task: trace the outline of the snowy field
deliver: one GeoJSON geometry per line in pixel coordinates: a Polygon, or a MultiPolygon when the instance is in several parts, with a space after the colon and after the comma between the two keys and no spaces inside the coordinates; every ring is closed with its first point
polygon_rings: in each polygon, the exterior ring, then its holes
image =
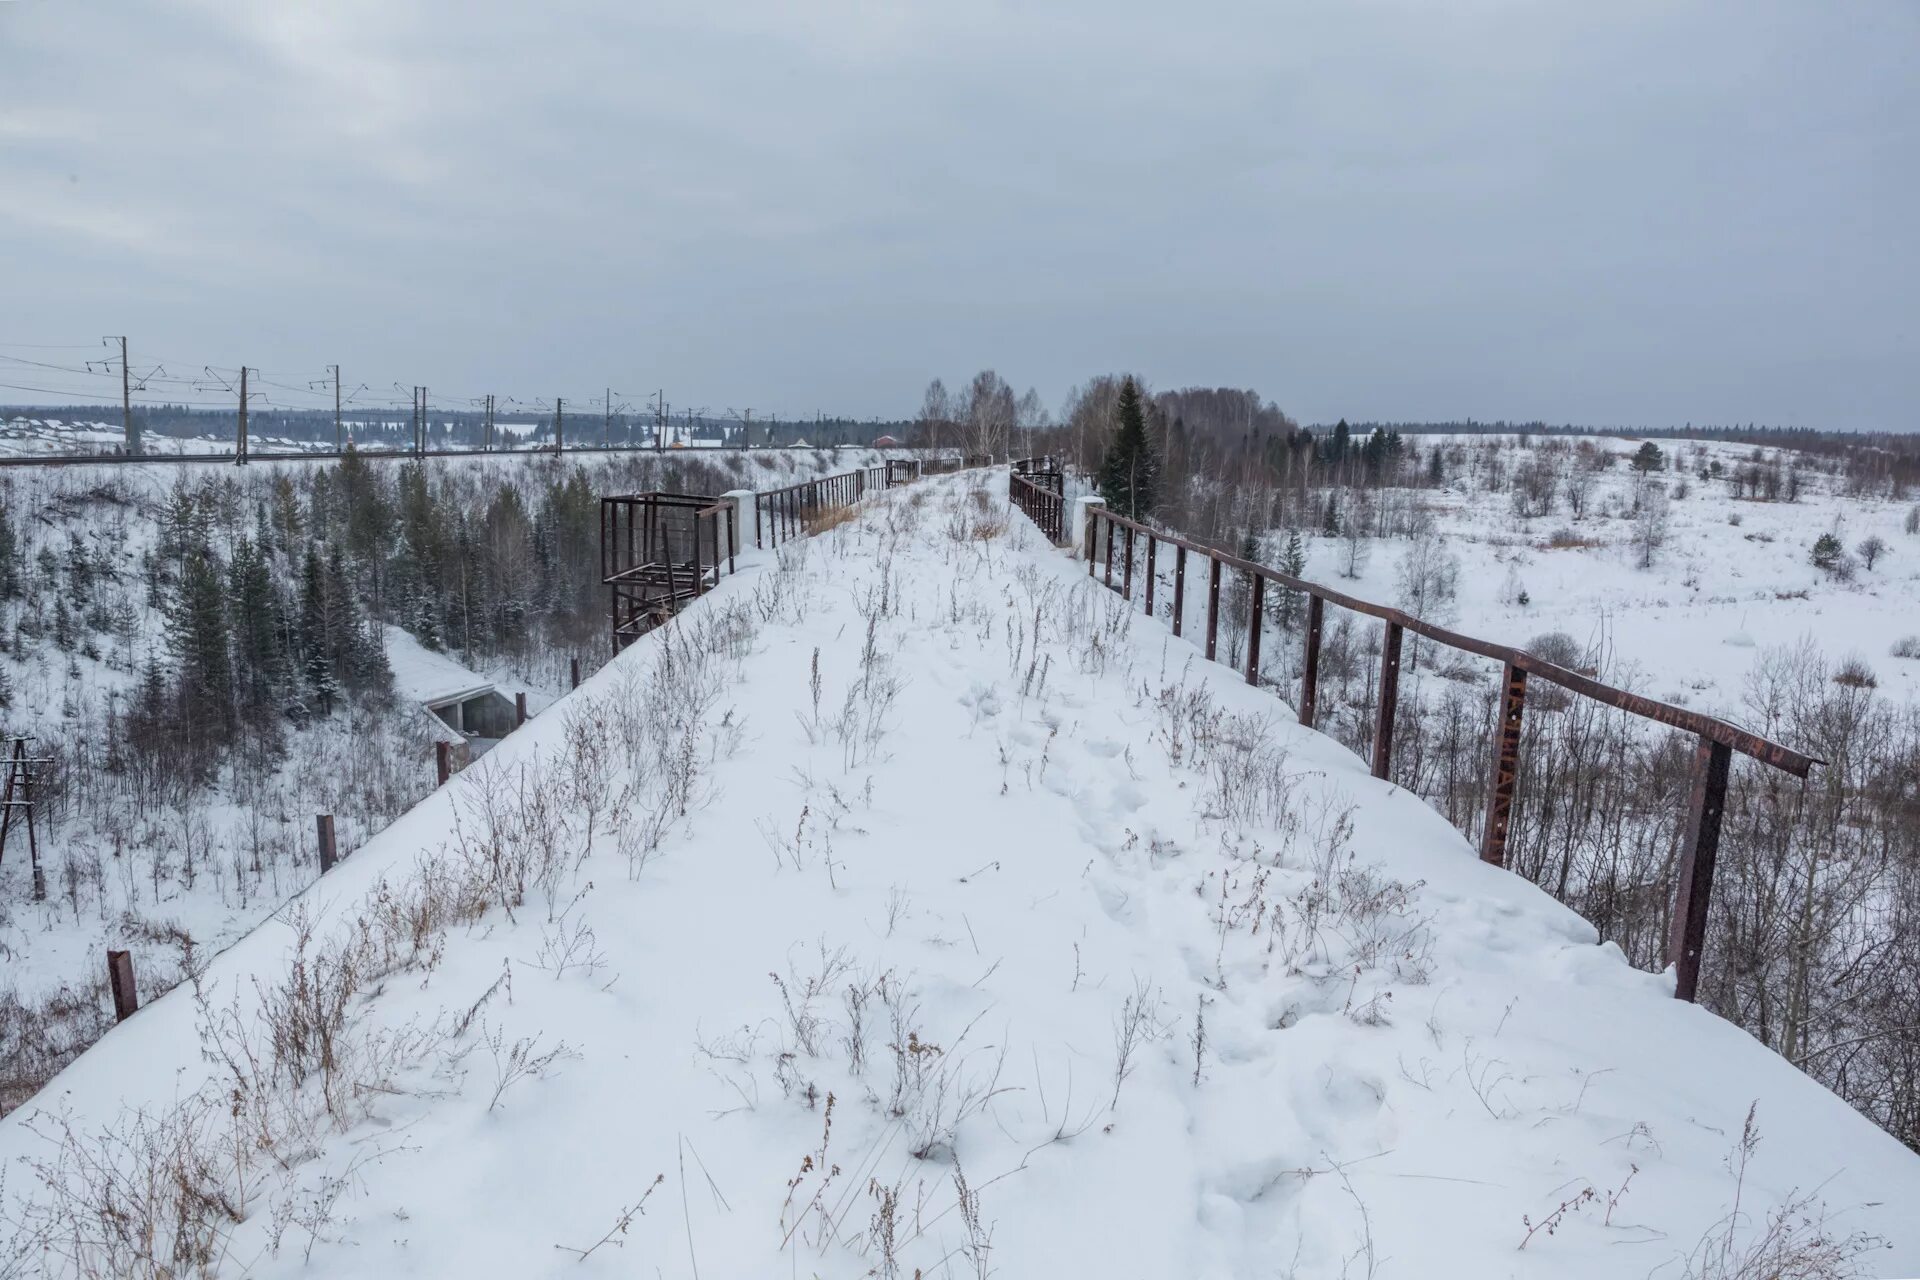
{"type": "MultiPolygon", "coordinates": [[[[1860,656],[1890,698],[1920,697],[1920,661],[1898,659],[1889,652],[1900,639],[1920,633],[1920,540],[1903,529],[1914,499],[1898,502],[1847,494],[1838,478],[1806,468],[1797,502],[1734,499],[1724,479],[1701,480],[1695,472],[1702,462],[1717,463],[1723,475],[1753,458],[1750,445],[1656,439],[1668,466],[1653,476],[1668,492],[1668,529],[1649,567],[1640,567],[1631,514],[1635,476],[1627,462],[1641,441],[1592,436],[1590,444],[1616,456],[1613,465],[1597,473],[1585,515],[1575,519],[1560,502],[1549,515],[1518,516],[1506,492],[1487,493],[1474,477],[1456,477],[1440,492],[1417,491],[1447,549],[1460,558],[1458,601],[1435,620],[1480,637],[1519,644],[1546,632],[1565,632],[1583,647],[1599,645],[1615,672],[1658,700],[1737,714],[1747,674],[1763,649],[1808,639],[1831,661],[1860,656]],[[1875,536],[1889,547],[1884,559],[1845,582],[1814,566],[1809,555],[1816,540],[1831,531],[1848,550],[1875,536]]],[[[1405,539],[1370,540],[1358,580],[1346,580],[1347,553],[1337,538],[1310,538],[1307,576],[1386,604],[1400,602],[1405,539]]],[[[1489,443],[1516,444],[1510,436],[1408,436],[1423,453],[1443,439],[1477,466],[1489,443]]],[[[1509,470],[1533,452],[1509,447],[1499,457],[1509,470]]],[[[1572,443],[1581,438],[1531,437],[1532,445],[1572,443]]],[[[1273,564],[1282,539],[1266,548],[1273,564]]],[[[1790,461],[1791,451],[1766,450],[1790,461]]]]}
{"type": "MultiPolygon", "coordinates": [[[[1485,867],[1443,819],[1234,675],[1129,614],[1007,507],[999,474],[921,482],[816,538],[761,556],[365,845],[291,906],[106,1038],[0,1126],[11,1240],[53,1274],[119,1274],[140,1231],[191,1269],[238,1275],[1089,1276],[1759,1276],[1788,1252],[1846,1258],[1869,1276],[1920,1275],[1920,1160],[1734,1027],[1670,997],[1670,979],[1632,970],[1577,917],[1519,878],[1485,867]]],[[[1637,579],[1590,554],[1622,613],[1637,579]]],[[[1545,552],[1522,566],[1555,608],[1545,552]]],[[[1492,574],[1502,531],[1490,526],[1474,563],[1492,574]]]]}

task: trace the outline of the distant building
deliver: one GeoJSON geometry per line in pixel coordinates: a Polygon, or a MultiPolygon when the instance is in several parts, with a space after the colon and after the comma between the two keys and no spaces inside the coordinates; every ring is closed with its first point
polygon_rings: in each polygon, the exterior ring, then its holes
{"type": "Polygon", "coordinates": [[[873,441],[873,447],[878,448],[889,448],[900,447],[900,442],[894,437],[890,435],[881,435],[873,441]]]}

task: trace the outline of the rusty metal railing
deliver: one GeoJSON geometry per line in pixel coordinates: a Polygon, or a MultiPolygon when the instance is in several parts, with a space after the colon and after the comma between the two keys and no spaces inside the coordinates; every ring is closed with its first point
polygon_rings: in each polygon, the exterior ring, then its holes
{"type": "Polygon", "coordinates": [[[1051,458],[1028,458],[1013,461],[1009,471],[1009,497],[1057,546],[1065,542],[1065,515],[1064,474],[1051,458]]]}
{"type": "Polygon", "coordinates": [[[1160,601],[1159,616],[1170,615],[1173,635],[1182,635],[1187,611],[1187,560],[1196,555],[1206,563],[1204,648],[1207,659],[1217,661],[1223,569],[1245,575],[1252,585],[1244,666],[1247,682],[1258,685],[1265,598],[1269,586],[1307,597],[1297,715],[1302,726],[1316,726],[1321,640],[1328,604],[1379,620],[1384,624],[1370,764],[1374,777],[1390,777],[1403,635],[1410,632],[1455,650],[1500,662],[1502,670],[1486,816],[1480,836],[1480,859],[1504,868],[1527,686],[1536,679],[1613,708],[1696,736],[1693,776],[1667,954],[1676,974],[1676,996],[1692,1001],[1697,989],[1731,758],[1736,751],[1800,779],[1824,762],[1721,719],[1634,694],[1513,647],[1476,638],[1427,622],[1399,608],[1378,604],[1167,533],[1099,507],[1090,507],[1083,535],[1089,574],[1130,601],[1135,598],[1136,544],[1145,543],[1141,559],[1146,616],[1155,616],[1161,547],[1174,554],[1171,607],[1160,601]],[[1115,542],[1121,542],[1117,584],[1115,542]]]}
{"type": "Polygon", "coordinates": [[[855,505],[869,494],[890,487],[888,468],[876,466],[839,473],[769,491],[755,493],[754,530],[756,547],[769,548],[807,533],[810,522],[827,510],[855,505]]]}

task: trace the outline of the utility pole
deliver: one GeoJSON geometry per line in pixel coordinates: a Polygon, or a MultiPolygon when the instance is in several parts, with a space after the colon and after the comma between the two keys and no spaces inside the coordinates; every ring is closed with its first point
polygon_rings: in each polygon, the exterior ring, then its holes
{"type": "Polygon", "coordinates": [[[664,391],[661,389],[656,391],[655,430],[655,448],[656,452],[660,451],[664,446],[665,412],[664,391]]]}
{"type": "Polygon", "coordinates": [[[240,369],[237,439],[235,465],[245,465],[248,460],[248,368],[243,365],[240,369]]]}
{"type": "Polygon", "coordinates": [[[123,390],[123,422],[126,452],[135,456],[142,452],[142,444],[131,415],[130,386],[130,371],[128,361],[128,340],[124,335],[114,339],[119,343],[123,390]]]}
{"type": "Polygon", "coordinates": [[[603,436],[603,450],[610,447],[612,404],[612,394],[610,386],[606,391],[606,397],[604,405],[603,436]]]}
{"type": "Polygon", "coordinates": [[[340,365],[336,364],[330,366],[334,381],[335,407],[336,453],[343,452],[343,440],[341,406],[340,365]]]}
{"type": "Polygon", "coordinates": [[[485,398],[485,409],[483,447],[483,451],[491,451],[493,437],[495,397],[490,392],[485,398]]]}
{"type": "Polygon", "coordinates": [[[555,447],[556,456],[564,451],[564,423],[563,414],[564,400],[556,397],[556,404],[554,425],[555,447]]]}

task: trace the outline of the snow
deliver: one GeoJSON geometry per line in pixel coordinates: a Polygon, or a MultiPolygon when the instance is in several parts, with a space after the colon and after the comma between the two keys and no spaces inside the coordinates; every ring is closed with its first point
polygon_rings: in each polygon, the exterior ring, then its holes
{"type": "MultiPolygon", "coordinates": [[[[737,573],[365,845],[301,897],[324,933],[349,927],[367,897],[421,863],[447,865],[454,830],[498,780],[566,760],[568,716],[629,713],[676,638],[754,628],[718,665],[713,701],[697,724],[701,798],[637,872],[604,826],[574,876],[510,916],[498,909],[450,936],[435,965],[386,980],[352,1015],[371,1028],[425,1026],[483,1001],[482,1024],[372,1095],[372,1117],[326,1136],[284,1176],[287,1194],[348,1187],[327,1221],[274,1247],[264,1202],[233,1233],[223,1274],[473,1276],[576,1274],[736,1277],[888,1275],[877,1238],[884,1200],[895,1194],[898,1276],[1612,1276],[1669,1273],[1740,1204],[1734,1238],[1747,1240],[1799,1192],[1829,1205],[1837,1233],[1876,1232],[1890,1245],[1862,1260],[1874,1275],[1920,1274],[1920,1160],[1739,1030],[1671,997],[1671,977],[1634,971],[1582,921],[1522,879],[1484,866],[1445,820],[1188,645],[1129,617],[1007,506],[997,473],[926,481],[882,497],[857,520],[774,556],[750,551],[737,573]],[[573,1055],[495,1097],[496,1059],[534,1036],[573,1055]],[[894,1026],[875,993],[856,1034],[846,998],[886,973],[899,995],[894,1026]],[[554,940],[585,928],[598,964],[554,972],[554,940]],[[1116,1037],[1135,1007],[1149,1032],[1116,1090],[1116,1037]],[[1764,1136],[1739,1187],[1727,1166],[1751,1106],[1764,1136]],[[583,1265],[574,1258],[608,1233],[662,1175],[643,1211],[583,1265]],[[1590,1186],[1596,1194],[1526,1241],[1527,1228],[1590,1186]]],[[[120,1026],[0,1126],[0,1161],[46,1153],[49,1112],[91,1129],[131,1107],[161,1109],[211,1081],[191,992],[177,989],[120,1026]]],[[[256,978],[285,971],[291,935],[284,912],[210,963],[206,1007],[252,1009],[256,978]]]]}
{"type": "Polygon", "coordinates": [[[385,652],[392,671],[395,694],[402,699],[428,706],[470,698],[493,688],[493,684],[443,652],[428,649],[403,628],[388,623],[384,628],[385,652]]]}
{"type": "MultiPolygon", "coordinates": [[[[1586,518],[1575,521],[1558,501],[1552,514],[1524,519],[1513,513],[1507,495],[1456,480],[1441,492],[1414,495],[1432,513],[1436,530],[1462,562],[1455,616],[1439,620],[1471,635],[1521,641],[1551,631],[1564,631],[1583,647],[1598,642],[1624,676],[1637,672],[1647,682],[1642,691],[1660,700],[1737,716],[1747,676],[1766,649],[1811,636],[1829,659],[1862,656],[1890,699],[1920,700],[1920,664],[1890,658],[1889,647],[1920,629],[1920,541],[1902,531],[1911,503],[1845,493],[1840,480],[1808,469],[1799,502],[1732,500],[1725,482],[1694,477],[1695,458],[1717,461],[1727,470],[1752,459],[1752,446],[1653,437],[1668,459],[1668,469],[1654,474],[1671,492],[1684,476],[1689,495],[1670,498],[1670,531],[1651,568],[1639,568],[1631,543],[1631,455],[1642,441],[1607,437],[1531,437],[1531,444],[1587,442],[1616,455],[1613,467],[1599,474],[1586,518]],[[1834,528],[1849,549],[1868,536],[1880,536],[1891,547],[1883,562],[1849,582],[1836,581],[1809,563],[1814,539],[1834,528]],[[1565,527],[1599,545],[1551,548],[1551,534],[1565,527]],[[1507,598],[1510,572],[1529,595],[1525,606],[1507,598]]],[[[1308,538],[1308,577],[1374,600],[1394,603],[1405,539],[1379,539],[1357,580],[1342,578],[1342,549],[1334,538],[1308,538]]],[[[1509,469],[1526,456],[1509,436],[1416,436],[1407,437],[1424,454],[1438,441],[1460,446],[1469,457],[1492,443],[1510,447],[1501,456],[1509,469]]],[[[1284,537],[1267,544],[1268,563],[1275,563],[1284,537]]],[[[1767,450],[1792,460],[1792,451],[1767,450]]]]}

